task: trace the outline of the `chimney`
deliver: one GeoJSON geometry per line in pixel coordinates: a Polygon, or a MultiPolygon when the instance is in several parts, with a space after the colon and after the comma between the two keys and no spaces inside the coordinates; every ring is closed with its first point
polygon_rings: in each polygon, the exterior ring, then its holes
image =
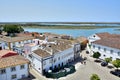
{"type": "Polygon", "coordinates": [[[52,48],[51,51],[51,55],[55,54],[54,53],[52,48]]]}

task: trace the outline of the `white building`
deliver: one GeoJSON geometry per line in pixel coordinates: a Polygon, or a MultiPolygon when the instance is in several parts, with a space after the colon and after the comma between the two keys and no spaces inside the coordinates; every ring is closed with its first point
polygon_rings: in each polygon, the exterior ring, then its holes
{"type": "Polygon", "coordinates": [[[5,58],[0,58],[0,80],[16,80],[28,77],[29,74],[28,69],[28,65],[29,61],[23,57],[19,55],[13,55],[15,56],[3,57],[5,58]]]}
{"type": "Polygon", "coordinates": [[[69,63],[73,61],[78,57],[79,57],[80,53],[80,44],[78,43],[79,44],[75,43],[77,44],[72,44],[71,41],[67,40],[62,40],[58,39],[60,40],[55,40],[55,42],[46,42],[46,44],[42,44],[39,48],[33,51],[31,51],[33,52],[29,54],[29,58],[31,62],[31,66],[41,74],[44,74],[42,73],[46,72],[51,69],[56,69],[54,68],[60,67],[69,63]]]}
{"type": "Polygon", "coordinates": [[[89,37],[89,44],[87,44],[91,46],[89,47],[88,45],[88,49],[91,54],[91,55],[95,52],[99,52],[101,55],[101,57],[99,58],[103,59],[111,57],[113,60],[118,59],[120,59],[120,35],[115,34],[103,33],[99,33],[95,34],[89,37]]]}

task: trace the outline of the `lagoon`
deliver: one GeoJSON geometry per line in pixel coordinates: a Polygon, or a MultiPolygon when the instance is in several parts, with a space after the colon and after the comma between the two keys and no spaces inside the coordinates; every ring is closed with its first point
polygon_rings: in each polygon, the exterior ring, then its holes
{"type": "Polygon", "coordinates": [[[24,29],[25,31],[34,32],[44,33],[47,32],[59,34],[63,34],[70,35],[74,37],[84,36],[87,37],[95,33],[107,32],[116,34],[120,34],[120,31],[115,29],[120,29],[118,28],[105,28],[91,29],[48,29],[34,28],[25,28],[24,26],[24,29]]]}

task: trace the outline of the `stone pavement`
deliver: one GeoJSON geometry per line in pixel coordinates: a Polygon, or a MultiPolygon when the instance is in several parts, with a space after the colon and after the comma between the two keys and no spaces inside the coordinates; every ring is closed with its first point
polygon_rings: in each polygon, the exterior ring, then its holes
{"type": "Polygon", "coordinates": [[[89,55],[84,52],[86,51],[84,51],[81,53],[83,57],[87,57],[89,59],[86,61],[86,65],[81,65],[78,70],[74,73],[67,76],[66,79],[60,79],[63,80],[90,80],[90,77],[93,73],[98,74],[101,79],[102,80],[120,80],[120,78],[113,75],[109,73],[111,69],[106,68],[108,67],[103,67],[99,64],[101,63],[95,63],[93,58],[89,57],[89,55]]]}

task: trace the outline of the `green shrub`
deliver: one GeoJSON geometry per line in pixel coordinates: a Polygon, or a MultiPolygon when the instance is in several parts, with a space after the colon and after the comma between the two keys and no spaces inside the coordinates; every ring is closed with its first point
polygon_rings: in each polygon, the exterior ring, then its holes
{"type": "Polygon", "coordinates": [[[105,60],[108,64],[109,63],[112,61],[112,58],[105,58],[105,60]]]}
{"type": "Polygon", "coordinates": [[[48,71],[45,76],[48,78],[58,78],[63,77],[67,75],[75,72],[76,70],[75,71],[75,66],[71,65],[65,65],[64,68],[69,68],[71,70],[68,72],[65,70],[64,69],[59,71],[60,72],[52,72],[48,73],[48,71]]]}
{"type": "Polygon", "coordinates": [[[100,80],[99,76],[96,74],[92,74],[92,77],[91,75],[90,80],[100,80]]]}
{"type": "Polygon", "coordinates": [[[94,58],[98,58],[102,55],[98,52],[94,52],[93,57],[94,58]]]}
{"type": "Polygon", "coordinates": [[[119,68],[120,66],[120,59],[116,59],[118,60],[115,60],[111,63],[117,68],[119,68]]]}

